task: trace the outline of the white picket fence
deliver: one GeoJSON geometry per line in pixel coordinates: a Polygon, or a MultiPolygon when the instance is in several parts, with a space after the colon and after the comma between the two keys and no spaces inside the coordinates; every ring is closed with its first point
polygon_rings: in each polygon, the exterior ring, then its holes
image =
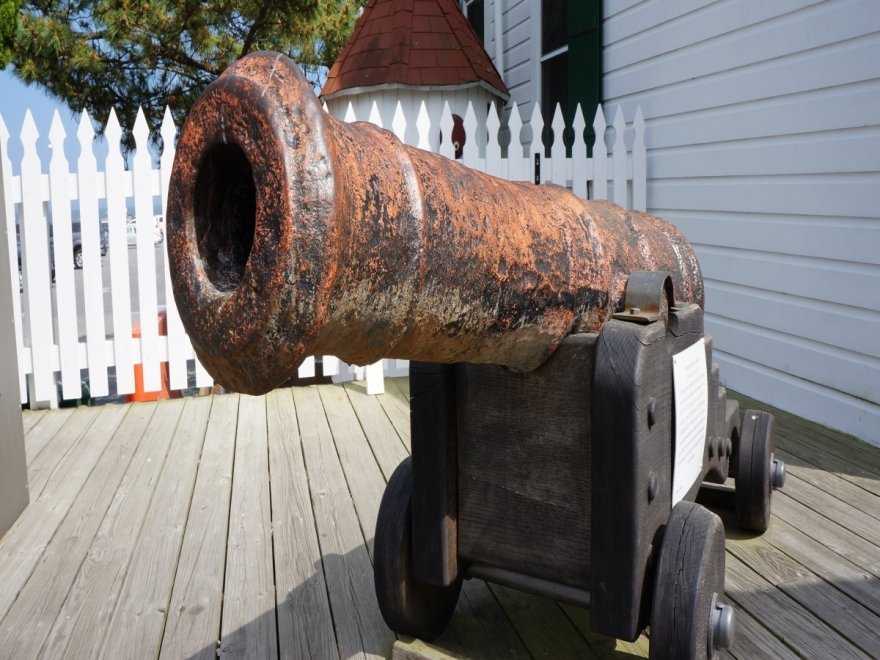
{"type": "MultiPolygon", "coordinates": [[[[196,360],[174,304],[165,250],[160,251],[165,296],[160,296],[152,235],[155,200],[160,200],[164,215],[177,131],[167,110],[160,130],[165,147],[155,167],[148,146],[149,129],[141,111],[132,130],[136,146],[127,167],[120,150],[121,126],[112,111],[106,127],[107,156],[100,164],[94,154],[94,133],[90,118],[83,112],[76,135],[81,150],[73,172],[63,150],[67,137],[57,112],[47,134],[52,155],[48,163],[41,163],[36,147],[40,134],[28,111],[20,136],[24,153],[16,176],[8,155],[9,132],[0,116],[0,237],[5,228],[12,272],[0,276],[12,289],[21,401],[55,403],[59,376],[64,400],[81,398],[81,370],[86,370],[91,397],[135,392],[134,365],[142,364],[144,391],[160,389],[160,364],[167,361],[170,390],[212,385],[211,377],[196,360]],[[73,207],[79,209],[83,260],[81,292],[75,289],[71,221],[73,207]],[[130,282],[126,218],[132,206],[137,227],[136,282],[130,282]],[[109,235],[109,279],[102,275],[99,220],[106,216],[109,235]],[[20,295],[17,288],[16,222],[20,231],[23,289],[20,295]],[[51,279],[49,237],[44,205],[52,216],[55,283],[51,279]],[[133,337],[132,288],[136,290],[140,337],[133,337]],[[163,308],[167,316],[167,334],[160,336],[157,318],[163,308]],[[115,367],[115,392],[110,392],[109,368],[115,367]],[[78,300],[82,300],[84,328],[78,323],[78,300]],[[105,310],[104,289],[109,288],[110,306],[105,310]],[[105,324],[105,311],[113,321],[105,324]]],[[[537,106],[525,128],[515,105],[504,128],[493,107],[480,119],[470,104],[462,122],[467,136],[477,136],[464,144],[462,161],[470,166],[507,179],[533,181],[540,161],[540,180],[570,187],[579,197],[601,199],[609,197],[623,206],[645,209],[645,168],[644,123],[639,109],[632,125],[633,139],[629,152],[624,139],[627,128],[619,107],[614,117],[611,149],[600,143],[590,159],[582,138],[586,124],[579,108],[573,126],[576,138],[568,156],[562,140],[555,139],[547,159],[539,139],[544,124],[537,106]],[[503,156],[498,134],[513,136],[503,156]]],[[[410,121],[416,121],[417,145],[454,158],[452,141],[439,139],[441,134],[452,135],[453,117],[446,105],[438,123],[430,121],[423,103],[415,117],[408,118],[398,102],[390,129],[403,140],[410,121]]],[[[368,393],[383,392],[382,376],[406,373],[407,361],[388,360],[363,368],[350,367],[331,357],[324,357],[323,373],[341,379],[366,377],[368,393]]],[[[352,105],[347,108],[344,120],[365,119],[382,126],[380,109],[373,103],[369,117],[357,118],[352,105]]],[[[593,122],[596,135],[605,143],[607,122],[600,106],[593,122]]],[[[298,370],[301,377],[314,375],[315,358],[308,358],[298,370]]],[[[551,126],[554,136],[561,136],[564,126],[558,108],[551,126]]]]}
{"type": "MultiPolygon", "coordinates": [[[[609,199],[626,208],[646,210],[646,170],[645,123],[641,108],[637,108],[631,127],[632,139],[626,140],[628,128],[621,109],[617,106],[612,125],[608,125],[602,106],[598,106],[592,124],[596,138],[589,157],[584,131],[587,125],[579,104],[572,122],[573,141],[568,150],[561,136],[567,128],[558,104],[550,125],[552,133],[549,158],[545,157],[546,148],[540,140],[545,124],[538,104],[533,104],[533,111],[527,123],[523,121],[516,103],[511,107],[503,124],[493,103],[481,114],[468,102],[462,122],[466,138],[460,160],[468,166],[508,180],[552,183],[570,188],[577,196],[586,199],[609,199]],[[614,133],[609,145],[607,132],[614,133]]],[[[453,116],[448,103],[444,104],[438,121],[430,115],[424,102],[411,106],[395,102],[391,107],[382,107],[375,101],[368,105],[348,103],[339,118],[348,122],[365,120],[390,130],[401,140],[423,149],[434,151],[451,158],[455,158],[455,147],[451,139],[443,140],[442,135],[452,135],[453,116]],[[369,107],[369,112],[358,116],[356,107],[369,107]],[[414,120],[416,132],[408,130],[414,120]]]]}

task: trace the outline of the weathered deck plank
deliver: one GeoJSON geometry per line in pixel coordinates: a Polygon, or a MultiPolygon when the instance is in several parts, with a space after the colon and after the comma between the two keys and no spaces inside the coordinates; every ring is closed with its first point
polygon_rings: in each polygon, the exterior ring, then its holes
{"type": "Polygon", "coordinates": [[[880,657],[880,637],[877,633],[880,628],[880,617],[804,566],[780,552],[765,539],[758,537],[748,541],[742,541],[728,544],[729,552],[782,592],[833,628],[839,635],[848,640],[870,656],[880,657]]]}
{"type": "Polygon", "coordinates": [[[109,658],[131,658],[144,653],[156,658],[160,648],[176,571],[166,569],[178,566],[183,532],[187,521],[199,457],[201,453],[212,400],[207,397],[193,397],[187,399],[145,520],[114,612],[109,624],[106,640],[102,655],[109,658]]]}
{"type": "MultiPolygon", "coordinates": [[[[79,451],[69,452],[64,442],[59,444],[62,456],[39,496],[33,495],[30,503],[13,526],[0,540],[0,619],[4,618],[19,592],[29,579],[35,566],[41,559],[48,544],[70,509],[126,411],[123,407],[107,407],[96,417],[102,421],[79,451]]],[[[96,419],[92,416],[84,419],[96,419]]]]}
{"type": "Polygon", "coordinates": [[[775,494],[773,498],[773,513],[793,526],[808,531],[811,537],[837,554],[846,558],[875,576],[880,578],[880,548],[835,522],[817,513],[813,509],[786,495],[784,490],[775,494]]]}
{"type": "Polygon", "coordinates": [[[65,424],[75,410],[71,408],[54,411],[50,414],[45,410],[27,411],[28,415],[23,415],[23,426],[25,434],[25,441],[28,464],[31,465],[39,454],[65,424]]]}
{"type": "Polygon", "coordinates": [[[55,433],[52,439],[53,451],[47,453],[40,450],[33,462],[29,462],[28,477],[30,498],[33,500],[39,497],[48,481],[69,452],[78,444],[97,417],[100,409],[83,407],[76,410],[55,433]]]}
{"type": "Polygon", "coordinates": [[[343,388],[325,385],[317,387],[334,442],[339,460],[368,550],[371,561],[373,554],[373,538],[379,506],[385,487],[385,480],[356,415],[343,388]]]}
{"type": "Polygon", "coordinates": [[[40,558],[32,574],[24,585],[15,602],[0,624],[0,640],[4,640],[2,653],[8,653],[10,657],[27,658],[37,656],[102,522],[150,418],[155,410],[155,403],[131,407],[127,412],[121,406],[114,412],[127,413],[118,428],[114,442],[109,444],[40,558]]]}
{"type": "Polygon", "coordinates": [[[880,579],[852,562],[847,558],[841,556],[812,538],[808,534],[777,517],[762,538],[774,546],[778,552],[790,557],[818,575],[822,575],[824,579],[878,615],[880,615],[880,579]]]}
{"type": "Polygon", "coordinates": [[[342,657],[388,657],[395,637],[385,624],[378,609],[373,587],[372,568],[366,543],[347,484],[317,388],[293,390],[313,506],[339,651],[342,657]]]}
{"type": "MultiPolygon", "coordinates": [[[[283,658],[388,656],[396,639],[381,620],[373,593],[370,543],[379,502],[388,475],[409,452],[408,380],[387,380],[386,394],[368,398],[359,384],[279,390],[265,397],[220,396],[177,402],[24,413],[29,468],[40,493],[0,543],[0,658],[65,657],[131,657],[212,658],[222,654],[283,658]]],[[[762,537],[742,534],[726,511],[728,597],[737,605],[739,634],[728,657],[879,657],[880,623],[880,450],[743,398],[742,405],[777,413],[777,454],[788,463],[789,481],[774,497],[772,526],[762,537]]],[[[598,636],[589,628],[589,611],[474,580],[466,582],[449,629],[431,645],[401,640],[393,646],[396,657],[536,658],[541,657],[632,657],[648,655],[646,636],[632,645],[598,636]]]]}
{"type": "Polygon", "coordinates": [[[367,395],[364,387],[347,383],[344,388],[350,403],[353,408],[362,429],[368,441],[386,482],[396,468],[410,453],[394,426],[390,421],[388,414],[378,397],[367,395]]]}
{"type": "Polygon", "coordinates": [[[746,610],[739,608],[736,614],[736,624],[737,630],[734,647],[730,654],[743,660],[750,660],[756,658],[771,658],[775,660],[799,660],[799,656],[774,635],[746,610]]]}
{"type": "Polygon", "coordinates": [[[278,390],[267,395],[267,406],[272,503],[273,542],[276,569],[277,613],[280,658],[331,658],[337,651],[336,642],[318,540],[299,430],[291,390],[278,390]]]}
{"type": "Polygon", "coordinates": [[[220,647],[220,656],[264,658],[277,657],[277,637],[275,616],[274,567],[272,550],[266,398],[240,395],[238,425],[230,509],[220,647]]]}
{"type": "Polygon", "coordinates": [[[728,552],[726,560],[726,590],[737,606],[748,611],[779,636],[796,652],[804,657],[821,658],[834,657],[839,659],[854,658],[867,659],[867,655],[799,604],[762,577],[758,572],[728,552]]]}
{"type": "Polygon", "coordinates": [[[562,658],[595,658],[599,656],[580,633],[558,604],[552,600],[516,591],[500,585],[489,585],[491,590],[498,600],[529,652],[535,657],[562,658]]]}
{"type": "Polygon", "coordinates": [[[37,425],[40,420],[49,412],[48,409],[38,409],[36,410],[28,411],[29,414],[23,415],[23,432],[27,435],[33,427],[37,425]]]}
{"type": "Polygon", "coordinates": [[[797,473],[812,470],[834,477],[852,484],[876,496],[880,496],[880,479],[873,472],[851,462],[817,448],[811,445],[796,440],[781,438],[783,449],[779,449],[779,456],[797,473]]]}
{"type": "MultiPolygon", "coordinates": [[[[528,650],[505,612],[487,584],[481,580],[469,580],[464,582],[452,621],[457,642],[462,647],[463,653],[469,657],[478,659],[509,658],[513,659],[530,657],[528,650]]],[[[442,636],[438,643],[446,641],[442,636]]]]}
{"type": "Polygon", "coordinates": [[[166,402],[157,407],[128,466],[113,500],[70,589],[61,610],[55,620],[42,651],[48,657],[97,657],[105,636],[134,549],[134,542],[138,536],[184,404],[183,400],[166,402]]]}
{"type": "Polygon", "coordinates": [[[214,660],[219,639],[233,466],[239,399],[237,394],[213,397],[212,406],[179,559],[177,565],[168,616],[164,631],[160,657],[169,660],[184,658],[214,660]]]}
{"type": "Polygon", "coordinates": [[[409,378],[398,378],[390,381],[385,393],[377,397],[408,452],[411,450],[410,440],[409,403],[409,378]]]}
{"type": "MultiPolygon", "coordinates": [[[[784,491],[786,496],[796,500],[830,520],[834,520],[847,529],[876,545],[880,546],[880,520],[866,513],[850,502],[859,500],[842,500],[821,489],[816,487],[792,474],[791,478],[787,478],[784,491]]],[[[867,497],[861,506],[868,506],[867,497]]]]}
{"type": "Polygon", "coordinates": [[[750,408],[762,409],[771,412],[776,419],[778,439],[783,446],[796,445],[809,445],[829,455],[845,460],[854,465],[871,472],[876,476],[880,476],[880,452],[877,448],[848,435],[811,422],[738,393],[732,393],[741,403],[741,409],[750,408]]]}
{"type": "Polygon", "coordinates": [[[561,608],[590,644],[594,652],[601,658],[607,658],[627,656],[636,657],[647,657],[649,648],[647,636],[642,635],[634,642],[618,640],[597,634],[589,625],[590,611],[584,608],[566,604],[560,604],[561,608]]]}

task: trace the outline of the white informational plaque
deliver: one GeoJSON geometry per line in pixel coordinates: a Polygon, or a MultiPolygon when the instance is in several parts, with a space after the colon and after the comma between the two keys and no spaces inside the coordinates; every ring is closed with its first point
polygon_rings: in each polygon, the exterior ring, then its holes
{"type": "Polygon", "coordinates": [[[707,427],[708,405],[708,391],[705,340],[701,338],[695,344],[673,356],[673,367],[675,418],[675,441],[672,494],[672,506],[682,500],[701,473],[702,468],[707,427]]]}

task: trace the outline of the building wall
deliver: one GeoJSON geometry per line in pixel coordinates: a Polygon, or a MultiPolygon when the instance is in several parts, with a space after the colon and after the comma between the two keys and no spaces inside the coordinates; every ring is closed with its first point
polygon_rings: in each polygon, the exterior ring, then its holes
{"type": "MultiPolygon", "coordinates": [[[[0,363],[3,367],[0,371],[0,539],[13,524],[29,501],[27,468],[21,408],[19,402],[20,394],[19,371],[17,367],[17,341],[14,324],[13,298],[18,294],[15,279],[11,282],[0,276],[0,363]]],[[[11,212],[12,202],[6,198],[7,183],[11,181],[12,173],[4,154],[0,152],[0,273],[14,273],[11,262],[13,257],[12,244],[8,239],[15,230],[11,212]]]]}
{"type": "Polygon", "coordinates": [[[707,332],[714,337],[716,357],[728,386],[797,414],[880,444],[880,3],[875,0],[776,0],[772,2],[689,0],[606,0],[604,28],[604,94],[606,111],[619,103],[629,117],[640,104],[647,122],[648,210],[678,224],[695,244],[706,282],[707,332]]]}
{"type": "Polygon", "coordinates": [[[538,24],[540,16],[540,2],[536,0],[485,0],[485,47],[502,76],[511,95],[507,107],[516,102],[524,119],[531,116],[533,101],[540,98],[540,89],[537,85],[540,55],[538,24]],[[496,34],[500,34],[502,43],[500,64],[496,45],[496,34]],[[496,20],[500,20],[501,25],[500,29],[496,29],[496,20]]]}

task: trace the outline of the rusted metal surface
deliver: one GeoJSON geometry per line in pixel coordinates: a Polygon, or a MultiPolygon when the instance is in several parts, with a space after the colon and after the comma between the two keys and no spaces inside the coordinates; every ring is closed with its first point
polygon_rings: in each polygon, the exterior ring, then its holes
{"type": "Polygon", "coordinates": [[[174,294],[186,329],[201,361],[220,383],[240,392],[263,393],[288,379],[307,355],[335,355],[352,364],[367,364],[385,356],[428,361],[497,363],[525,372],[542,364],[569,332],[595,332],[609,314],[620,309],[629,272],[653,270],[670,272],[678,299],[703,304],[703,286],[697,260],[687,240],[674,226],[660,219],[603,201],[587,202],[558,187],[509,182],[474,171],[441,156],[405,146],[389,132],[364,123],[344,124],[325,113],[295,64],[281,54],[259,53],[243,58],[216,80],[195,105],[180,136],[169,194],[167,229],[174,294]]]}

